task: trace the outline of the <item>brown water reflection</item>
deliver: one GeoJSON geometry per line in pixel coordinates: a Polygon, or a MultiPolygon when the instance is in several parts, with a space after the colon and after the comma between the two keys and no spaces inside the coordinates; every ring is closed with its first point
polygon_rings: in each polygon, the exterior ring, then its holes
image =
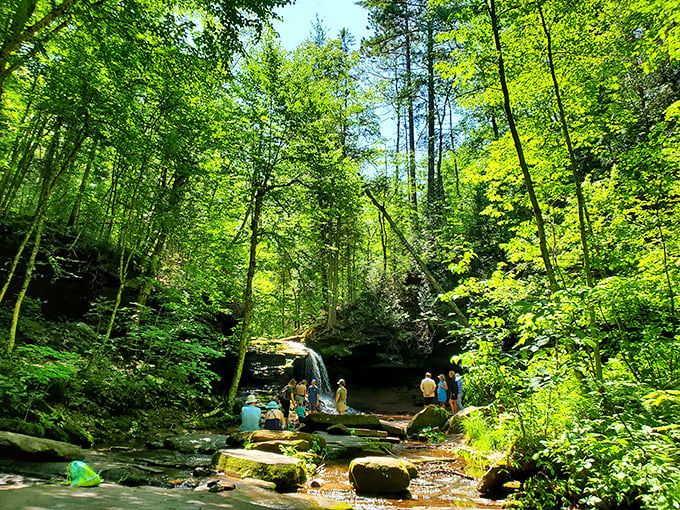
{"type": "Polygon", "coordinates": [[[356,510],[401,509],[452,508],[479,509],[501,509],[501,503],[479,497],[476,487],[478,480],[463,477],[458,474],[464,469],[463,463],[456,454],[455,449],[442,445],[436,447],[420,443],[407,443],[396,446],[394,452],[396,456],[418,463],[419,475],[409,486],[410,497],[377,497],[357,495],[348,480],[348,463],[330,462],[319,469],[313,479],[322,485],[318,488],[311,488],[308,483],[301,491],[311,494],[321,495],[353,505],[356,510]]]}

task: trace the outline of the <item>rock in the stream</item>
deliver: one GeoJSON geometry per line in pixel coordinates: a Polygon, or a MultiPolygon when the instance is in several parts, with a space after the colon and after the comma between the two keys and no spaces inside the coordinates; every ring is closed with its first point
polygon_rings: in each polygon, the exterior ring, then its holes
{"type": "Polygon", "coordinates": [[[258,443],[278,441],[278,442],[287,441],[303,441],[310,446],[306,447],[309,449],[316,443],[320,449],[326,446],[324,438],[317,434],[293,431],[281,431],[259,430],[251,432],[240,432],[230,435],[226,440],[226,445],[233,447],[242,447],[248,443],[258,443]]]}
{"type": "Polygon", "coordinates": [[[342,424],[350,429],[355,428],[374,429],[379,430],[382,428],[379,419],[373,415],[357,414],[335,415],[317,412],[312,412],[303,419],[304,431],[326,431],[331,425],[342,424]]]}
{"type": "Polygon", "coordinates": [[[417,468],[411,463],[391,457],[365,457],[354,459],[349,465],[349,479],[357,492],[372,493],[397,493],[407,489],[411,479],[417,477],[417,468]]]}
{"type": "Polygon", "coordinates": [[[327,433],[335,435],[345,435],[347,436],[352,435],[352,431],[348,427],[341,423],[332,425],[326,430],[327,433]]]}
{"type": "Polygon", "coordinates": [[[175,436],[167,438],[162,442],[165,448],[179,451],[183,453],[204,453],[211,454],[224,447],[226,441],[228,437],[227,435],[193,433],[190,434],[175,436]]]}
{"type": "Polygon", "coordinates": [[[304,463],[302,459],[293,458],[278,454],[253,450],[233,449],[235,450],[220,450],[213,455],[213,463],[217,469],[235,472],[275,483],[278,491],[293,491],[306,480],[306,475],[303,467],[304,463]]]}
{"type": "Polygon", "coordinates": [[[252,444],[248,449],[256,450],[274,453],[285,453],[285,448],[293,448],[299,452],[308,451],[311,447],[310,443],[305,440],[277,440],[273,441],[266,441],[252,444]]]}
{"type": "Polygon", "coordinates": [[[13,457],[20,456],[34,460],[65,460],[69,461],[81,458],[83,454],[83,450],[77,446],[63,442],[4,431],[0,431],[0,454],[13,457]]]}
{"type": "Polygon", "coordinates": [[[317,433],[325,439],[327,451],[326,457],[331,460],[338,459],[350,459],[370,455],[384,455],[391,450],[392,445],[389,443],[353,436],[332,435],[324,432],[317,433]]]}
{"type": "Polygon", "coordinates": [[[432,405],[428,405],[413,417],[405,429],[408,436],[413,435],[428,427],[438,428],[443,426],[447,422],[449,413],[442,408],[432,405]]]}
{"type": "Polygon", "coordinates": [[[120,467],[114,467],[103,470],[99,473],[102,480],[130,487],[135,487],[145,485],[150,485],[151,478],[148,472],[146,472],[133,466],[122,466],[120,467]]]}
{"type": "Polygon", "coordinates": [[[533,461],[517,462],[511,461],[510,457],[506,456],[488,469],[478,484],[477,489],[480,493],[486,496],[494,496],[503,494],[508,492],[505,486],[512,481],[523,481],[536,474],[538,470],[536,465],[533,461]]]}
{"type": "Polygon", "coordinates": [[[454,434],[463,432],[462,424],[465,420],[469,418],[472,413],[479,410],[483,408],[473,406],[469,406],[459,411],[455,414],[450,417],[447,422],[444,428],[447,434],[454,434]]]}
{"type": "Polygon", "coordinates": [[[403,439],[407,438],[405,427],[397,426],[387,421],[380,420],[381,428],[389,434],[389,435],[403,439]]]}

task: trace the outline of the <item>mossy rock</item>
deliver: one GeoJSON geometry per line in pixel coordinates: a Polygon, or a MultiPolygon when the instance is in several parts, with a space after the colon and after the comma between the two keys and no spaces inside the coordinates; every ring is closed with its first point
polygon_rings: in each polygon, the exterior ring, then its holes
{"type": "Polygon", "coordinates": [[[310,449],[316,442],[319,448],[326,448],[326,442],[324,438],[317,434],[293,431],[281,431],[260,430],[251,432],[240,432],[232,434],[226,439],[226,445],[234,447],[242,447],[249,443],[257,443],[277,441],[303,441],[311,445],[306,449],[310,449]]]}
{"type": "Polygon", "coordinates": [[[305,482],[304,460],[289,457],[279,454],[254,450],[235,449],[233,450],[220,450],[213,455],[212,462],[216,469],[236,472],[243,476],[247,476],[275,483],[277,491],[294,491],[305,482]]]}
{"type": "Polygon", "coordinates": [[[303,420],[305,430],[314,431],[326,431],[330,427],[334,425],[341,424],[350,429],[355,428],[382,430],[382,426],[378,417],[371,415],[359,414],[337,415],[333,415],[317,412],[313,412],[306,416],[303,420]]]}
{"type": "Polygon", "coordinates": [[[299,439],[301,440],[279,440],[259,442],[249,445],[248,449],[276,453],[284,453],[285,448],[293,448],[299,452],[304,452],[309,450],[312,446],[308,441],[299,439]]]}
{"type": "Polygon", "coordinates": [[[349,464],[349,479],[357,492],[381,494],[388,493],[398,493],[407,489],[411,479],[417,477],[418,472],[416,466],[403,460],[389,457],[364,457],[355,459],[349,464]]]}
{"type": "Polygon", "coordinates": [[[410,436],[416,434],[426,428],[430,427],[435,428],[439,428],[445,425],[450,415],[444,408],[432,405],[428,405],[413,417],[407,426],[406,431],[407,435],[410,436]]]}
{"type": "Polygon", "coordinates": [[[0,445],[1,449],[8,454],[24,456],[41,460],[74,460],[82,458],[83,452],[79,447],[68,443],[47,439],[40,438],[4,431],[0,431],[0,445]]]}

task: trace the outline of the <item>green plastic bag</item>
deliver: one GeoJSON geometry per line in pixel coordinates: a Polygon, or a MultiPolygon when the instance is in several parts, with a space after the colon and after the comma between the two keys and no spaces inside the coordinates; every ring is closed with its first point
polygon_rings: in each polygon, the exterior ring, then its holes
{"type": "Polygon", "coordinates": [[[73,461],[67,465],[67,479],[66,484],[70,484],[72,486],[77,486],[86,487],[99,485],[101,482],[100,476],[88,465],[82,461],[73,461]]]}

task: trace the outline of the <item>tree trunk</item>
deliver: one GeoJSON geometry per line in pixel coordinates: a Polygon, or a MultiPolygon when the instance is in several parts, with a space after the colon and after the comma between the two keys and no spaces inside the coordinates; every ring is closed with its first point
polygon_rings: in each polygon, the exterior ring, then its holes
{"type": "Polygon", "coordinates": [[[505,114],[515,147],[524,179],[525,186],[527,190],[534,214],[542,259],[544,264],[551,292],[558,291],[558,284],[556,279],[547,244],[543,216],[536,195],[530,172],[524,156],[522,143],[517,130],[511,106],[509,91],[506,80],[503,56],[496,13],[495,0],[490,0],[489,10],[495,46],[497,54],[499,78],[503,95],[505,114]]]}
{"type": "Polygon", "coordinates": [[[5,283],[0,291],[0,303],[4,298],[14,276],[24,250],[28,243],[36,228],[41,222],[44,216],[51,194],[51,185],[48,173],[54,166],[55,155],[61,136],[62,119],[57,119],[53,128],[54,132],[51,140],[46,150],[43,162],[43,179],[40,196],[32,222],[27,231],[14,257],[7,277],[5,283]]]}
{"type": "MultiPolygon", "coordinates": [[[[538,8],[543,30],[546,35],[549,67],[554,89],[555,98],[557,104],[561,127],[567,148],[575,187],[577,201],[580,239],[582,246],[584,270],[587,285],[590,289],[594,287],[590,258],[585,215],[586,206],[574,151],[567,123],[559,85],[555,71],[553,56],[551,33],[546,24],[542,8],[539,2],[538,8]]],[[[593,352],[596,378],[601,381],[603,376],[599,342],[596,326],[594,305],[588,304],[589,323],[591,332],[591,337],[594,341],[593,352]]]]}
{"type": "MultiPolygon", "coordinates": [[[[423,273],[430,284],[440,296],[446,293],[443,288],[430,272],[418,254],[408,241],[386,210],[375,198],[368,188],[364,186],[364,191],[367,196],[388,222],[396,235],[400,240],[402,244],[409,252],[423,273]]],[[[453,300],[444,302],[451,308],[456,315],[463,326],[468,327],[469,323],[467,318],[453,300]]]]}
{"type": "Polygon", "coordinates": [[[254,206],[251,221],[251,229],[249,259],[244,297],[244,311],[239,340],[239,347],[236,367],[227,398],[227,408],[231,409],[235,400],[243,369],[249,338],[249,332],[253,308],[253,283],[255,274],[257,259],[257,249],[259,238],[259,224],[264,198],[266,192],[264,186],[255,191],[254,206]]]}
{"type": "Polygon", "coordinates": [[[44,216],[41,217],[36,227],[34,246],[29,259],[22,286],[17,296],[13,311],[8,340],[6,346],[6,353],[10,354],[14,349],[16,338],[16,334],[21,307],[29,285],[31,281],[33,272],[35,267],[35,261],[39,250],[44,224],[44,216]]]}
{"type": "Polygon", "coordinates": [[[143,314],[143,310],[150,296],[154,286],[154,280],[157,275],[166,243],[169,238],[174,225],[174,215],[178,213],[181,204],[184,187],[187,182],[187,177],[183,175],[175,175],[174,178],[168,201],[167,210],[161,211],[161,222],[160,231],[153,249],[143,278],[143,282],[137,300],[137,304],[138,308],[135,320],[138,325],[143,314]]]}
{"type": "Polygon", "coordinates": [[[436,137],[435,126],[435,91],[434,68],[434,37],[433,24],[430,13],[428,14],[427,25],[427,52],[426,56],[427,78],[427,127],[428,131],[427,148],[427,173],[428,215],[433,216],[437,208],[438,202],[436,190],[435,169],[435,141],[436,137]]]}
{"type": "Polygon", "coordinates": [[[409,145],[408,152],[408,164],[409,198],[412,208],[412,219],[417,222],[418,203],[417,198],[416,168],[415,149],[414,97],[412,80],[411,59],[411,45],[409,29],[409,13],[407,8],[405,16],[405,56],[407,96],[408,120],[408,141],[409,145]]]}
{"type": "Polygon", "coordinates": [[[77,220],[85,191],[89,181],[89,178],[99,143],[99,138],[93,142],[93,143],[88,161],[81,181],[80,187],[70,214],[67,225],[69,227],[74,226],[77,220]]]}
{"type": "Polygon", "coordinates": [[[328,311],[327,326],[330,328],[334,328],[337,323],[337,312],[339,288],[339,259],[340,247],[339,249],[340,238],[341,218],[338,216],[333,234],[334,238],[333,247],[330,253],[330,262],[329,266],[330,280],[330,295],[328,311]]]}

